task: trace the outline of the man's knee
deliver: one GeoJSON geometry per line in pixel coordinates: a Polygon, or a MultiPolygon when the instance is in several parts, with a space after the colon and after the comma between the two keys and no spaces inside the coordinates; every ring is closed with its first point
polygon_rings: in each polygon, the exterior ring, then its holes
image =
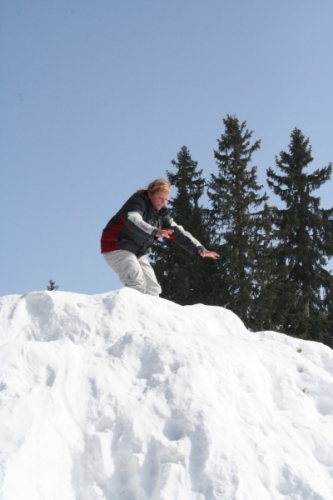
{"type": "Polygon", "coordinates": [[[137,290],[142,293],[146,293],[146,283],[145,279],[144,274],[138,261],[135,255],[129,252],[120,250],[120,251],[111,252],[107,254],[104,254],[104,257],[107,262],[118,275],[121,282],[126,286],[137,290]]]}

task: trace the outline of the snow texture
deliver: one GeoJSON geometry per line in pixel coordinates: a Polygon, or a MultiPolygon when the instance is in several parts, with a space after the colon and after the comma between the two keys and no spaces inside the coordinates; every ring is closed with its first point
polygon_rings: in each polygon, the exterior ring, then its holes
{"type": "Polygon", "coordinates": [[[238,317],[226,309],[201,305],[183,307],[162,299],[143,295],[131,289],[122,289],[114,292],[92,296],[56,291],[4,296],[0,301],[0,500],[295,500],[333,500],[333,355],[329,348],[319,343],[304,341],[273,332],[250,333],[238,317]]]}

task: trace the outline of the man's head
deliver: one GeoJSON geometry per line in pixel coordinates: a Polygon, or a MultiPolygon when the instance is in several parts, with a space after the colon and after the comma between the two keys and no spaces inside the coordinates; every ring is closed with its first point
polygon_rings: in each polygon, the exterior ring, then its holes
{"type": "Polygon", "coordinates": [[[151,203],[155,209],[160,210],[165,206],[168,200],[171,190],[170,184],[167,180],[163,179],[156,179],[149,184],[147,189],[148,197],[151,203]]]}

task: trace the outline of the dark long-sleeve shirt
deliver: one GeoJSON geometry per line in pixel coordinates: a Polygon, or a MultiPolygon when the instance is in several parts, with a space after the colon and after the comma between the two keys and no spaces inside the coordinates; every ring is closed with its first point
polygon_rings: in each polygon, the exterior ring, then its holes
{"type": "Polygon", "coordinates": [[[104,229],[101,238],[101,252],[104,253],[117,250],[126,250],[131,252],[140,257],[148,253],[155,240],[157,239],[156,234],[162,229],[171,229],[174,231],[170,236],[170,238],[190,253],[197,255],[199,250],[205,247],[181,226],[177,225],[165,207],[159,211],[152,206],[149,199],[145,199],[141,194],[135,193],[129,198],[117,213],[113,216],[104,229]]]}

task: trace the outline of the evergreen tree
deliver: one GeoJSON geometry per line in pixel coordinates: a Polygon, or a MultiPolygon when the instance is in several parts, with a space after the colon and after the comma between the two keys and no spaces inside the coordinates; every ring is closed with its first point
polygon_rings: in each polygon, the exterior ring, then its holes
{"type": "Polygon", "coordinates": [[[269,299],[266,288],[269,280],[268,273],[265,269],[266,263],[270,250],[270,230],[272,223],[272,212],[266,204],[267,196],[259,193],[262,188],[257,182],[257,167],[249,166],[253,153],[260,148],[260,140],[251,143],[251,138],[253,133],[246,128],[246,122],[240,123],[237,117],[228,115],[223,121],[225,128],[225,132],[218,141],[218,150],[214,152],[218,169],[218,175],[212,175],[209,185],[208,195],[212,204],[211,216],[212,220],[212,225],[215,229],[215,243],[220,246],[218,251],[222,257],[218,263],[219,272],[216,276],[214,290],[218,305],[222,305],[230,309],[238,315],[249,328],[257,328],[259,324],[265,323],[269,306],[260,301],[264,296],[267,303],[269,299]]]}
{"type": "MultiPolygon", "coordinates": [[[[209,259],[204,259],[190,255],[179,246],[168,240],[158,241],[152,254],[153,266],[162,288],[162,297],[176,302],[180,304],[209,303],[209,295],[206,290],[209,289],[209,282],[214,271],[214,263],[209,259]]],[[[193,160],[187,147],[183,146],[177,156],[177,161],[173,160],[172,164],[176,170],[175,174],[167,170],[167,178],[171,185],[176,187],[177,195],[169,200],[170,212],[175,222],[193,235],[205,248],[210,246],[209,240],[208,211],[201,206],[199,202],[205,187],[205,180],[201,177],[202,171],[197,169],[197,162],[193,160]]]]}
{"type": "Polygon", "coordinates": [[[257,248],[257,254],[253,261],[253,272],[251,296],[251,305],[249,309],[248,327],[255,331],[268,330],[279,330],[281,323],[281,314],[276,305],[276,300],[282,292],[282,285],[281,280],[277,266],[273,243],[273,225],[276,214],[275,209],[271,208],[265,202],[263,210],[257,213],[257,225],[254,232],[254,248],[257,248]]]}
{"type": "Polygon", "coordinates": [[[55,284],[55,281],[51,280],[49,280],[49,285],[47,286],[47,290],[49,291],[53,291],[58,290],[59,287],[55,284]]]}
{"type": "Polygon", "coordinates": [[[276,159],[276,165],[282,171],[282,175],[275,173],[270,167],[267,171],[268,183],[274,192],[285,203],[285,208],[277,210],[276,233],[277,246],[276,251],[277,261],[283,284],[283,293],[279,298],[278,307],[282,313],[282,324],[284,332],[306,339],[320,340],[330,344],[332,337],[332,322],[330,318],[330,309],[332,302],[333,276],[325,268],[329,259],[333,254],[333,209],[325,210],[320,207],[320,198],[310,194],[330,179],[332,172],[332,164],[308,174],[304,171],[313,160],[309,142],[299,129],[295,128],[292,132],[289,147],[289,152],[282,151],[276,159]]]}
{"type": "Polygon", "coordinates": [[[325,323],[324,328],[318,329],[321,333],[322,331],[320,340],[324,343],[333,348],[333,279],[330,279],[330,284],[326,291],[324,302],[324,307],[327,312],[325,318],[325,323]]]}

